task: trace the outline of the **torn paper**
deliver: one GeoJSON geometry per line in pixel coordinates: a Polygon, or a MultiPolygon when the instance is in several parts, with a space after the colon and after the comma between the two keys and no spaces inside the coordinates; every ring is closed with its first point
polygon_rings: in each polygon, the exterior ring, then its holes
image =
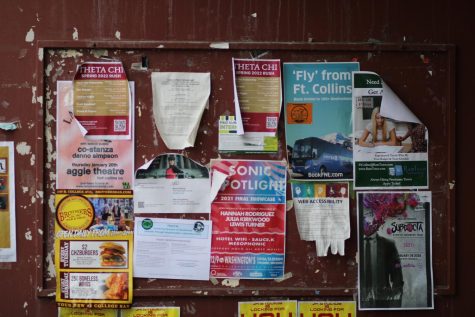
{"type": "Polygon", "coordinates": [[[88,62],[84,63],[78,67],[73,83],[74,87],[73,102],[74,115],[80,128],[81,133],[88,139],[128,140],[131,139],[132,124],[131,115],[132,110],[131,103],[131,94],[125,72],[121,62],[116,61],[112,62],[88,62]]]}
{"type": "Polygon", "coordinates": [[[277,130],[282,100],[281,83],[281,73],[280,60],[263,60],[233,59],[233,72],[235,115],[237,123],[237,135],[250,132],[261,134],[260,138],[262,139],[266,136],[274,137],[277,130]]]}
{"type": "Polygon", "coordinates": [[[395,94],[383,81],[378,74],[370,72],[353,72],[353,126],[355,189],[407,188],[418,189],[428,188],[428,144],[429,140],[428,131],[425,126],[395,94]]]}
{"type": "Polygon", "coordinates": [[[14,121],[12,122],[0,122],[0,129],[6,131],[11,131],[15,130],[19,127],[20,123],[19,121],[14,121]]]}
{"type": "Polygon", "coordinates": [[[344,241],[350,237],[349,198],[349,190],[348,183],[335,183],[297,182],[292,184],[292,189],[293,199],[299,233],[302,240],[309,241],[316,241],[316,246],[317,256],[326,256],[330,247],[332,254],[337,254],[344,255],[344,241]]]}
{"type": "Polygon", "coordinates": [[[164,72],[154,72],[152,76],[153,108],[155,122],[158,130],[167,148],[177,150],[194,146],[194,144],[202,115],[209,102],[210,88],[210,73],[164,72]]]}
{"type": "Polygon", "coordinates": [[[156,157],[138,169],[135,176],[134,199],[134,209],[136,213],[210,213],[210,196],[211,188],[208,168],[180,154],[168,153],[156,157]]]}
{"type": "MultiPolygon", "coordinates": [[[[133,185],[134,173],[134,138],[127,140],[88,140],[82,134],[76,121],[72,114],[73,110],[73,83],[69,81],[57,81],[57,134],[57,160],[56,169],[57,183],[56,188],[61,189],[131,189],[133,185]]],[[[132,81],[129,87],[132,95],[135,89],[132,81]]],[[[133,115],[129,120],[133,122],[133,115]]]]}

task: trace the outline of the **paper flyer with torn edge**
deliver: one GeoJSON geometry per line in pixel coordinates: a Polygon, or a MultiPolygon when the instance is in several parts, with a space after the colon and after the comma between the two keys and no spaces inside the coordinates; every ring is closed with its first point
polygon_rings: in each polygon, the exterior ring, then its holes
{"type": "Polygon", "coordinates": [[[210,213],[210,195],[211,185],[208,168],[180,154],[174,153],[166,153],[158,156],[142,166],[138,169],[135,176],[134,197],[134,208],[137,213],[210,213]]]}
{"type": "Polygon", "coordinates": [[[393,191],[391,192],[358,192],[357,197],[358,219],[358,235],[359,273],[358,277],[359,303],[359,310],[391,310],[434,309],[434,292],[432,266],[432,237],[431,228],[432,200],[430,191],[409,192],[405,191],[393,191]]]}
{"type": "Polygon", "coordinates": [[[284,301],[252,301],[246,302],[240,301],[238,304],[238,317],[244,317],[268,316],[293,317],[297,316],[297,300],[286,300],[284,301]]]}
{"type": "Polygon", "coordinates": [[[284,63],[284,89],[285,129],[290,174],[292,179],[319,180],[351,180],[353,176],[353,149],[350,137],[352,130],[351,114],[352,110],[351,102],[352,78],[352,71],[359,71],[359,62],[326,62],[324,63],[284,63]]]}
{"type": "Polygon", "coordinates": [[[17,262],[16,237],[16,230],[15,189],[15,173],[14,150],[14,142],[6,142],[2,141],[0,144],[0,262],[17,262]]]}
{"type": "Polygon", "coordinates": [[[278,148],[278,143],[276,135],[281,109],[282,100],[281,65],[279,59],[260,60],[250,59],[240,59],[232,58],[235,116],[221,116],[219,122],[219,152],[276,152],[278,148]]]}
{"type": "Polygon", "coordinates": [[[124,309],[120,311],[120,317],[180,317],[180,307],[133,307],[129,309],[124,309]]]}
{"type": "MultiPolygon", "coordinates": [[[[84,190],[97,189],[129,189],[133,187],[134,171],[134,138],[127,140],[92,140],[84,138],[79,128],[79,124],[75,124],[76,118],[72,116],[73,110],[73,83],[69,81],[57,81],[57,120],[56,147],[57,151],[56,174],[56,188],[63,189],[80,189],[84,190]]],[[[134,83],[130,82],[130,90],[133,98],[134,90],[134,83]]],[[[129,122],[133,123],[134,116],[132,111],[129,122]]],[[[132,109],[134,104],[132,101],[132,109]]]]}
{"type": "Polygon", "coordinates": [[[135,248],[134,257],[134,277],[192,280],[209,280],[210,264],[210,257],[212,226],[212,222],[208,220],[174,219],[163,218],[153,218],[135,217],[134,244],[135,248]]]}
{"type": "Polygon", "coordinates": [[[131,95],[126,75],[123,67],[120,61],[102,61],[98,62],[85,62],[79,66],[75,75],[73,83],[74,90],[73,99],[73,112],[81,132],[86,139],[103,140],[101,139],[118,140],[130,140],[132,136],[132,121],[131,116],[132,110],[131,95]]]}
{"type": "Polygon", "coordinates": [[[396,95],[378,74],[370,72],[353,72],[353,126],[355,189],[407,188],[416,189],[427,189],[429,184],[428,151],[429,135],[426,127],[396,95]]]}
{"type": "Polygon", "coordinates": [[[319,316],[326,317],[356,317],[356,301],[298,301],[298,317],[315,317],[319,316]]]}
{"type": "Polygon", "coordinates": [[[96,308],[128,308],[132,305],[133,285],[132,255],[133,251],[133,235],[131,231],[118,231],[114,232],[106,230],[100,231],[78,230],[76,231],[58,231],[55,236],[55,263],[57,283],[56,290],[56,301],[58,306],[63,307],[96,308]]]}
{"type": "Polygon", "coordinates": [[[345,182],[329,182],[325,183],[321,182],[291,182],[293,202],[299,234],[302,240],[309,241],[315,241],[317,256],[326,256],[329,248],[332,254],[338,254],[343,256],[345,253],[345,240],[350,238],[349,192],[349,183],[345,182]]]}
{"type": "Polygon", "coordinates": [[[211,89],[211,73],[173,72],[153,72],[151,76],[152,83],[153,103],[153,112],[156,126],[161,137],[168,149],[179,150],[189,147],[193,147],[199,127],[200,122],[204,111],[208,106],[211,89]]]}
{"type": "Polygon", "coordinates": [[[213,225],[211,268],[211,276],[217,278],[264,279],[273,279],[282,277],[284,273],[285,254],[286,176],[286,165],[284,161],[244,160],[211,160],[212,182],[212,196],[216,194],[211,207],[211,218],[213,225]]]}

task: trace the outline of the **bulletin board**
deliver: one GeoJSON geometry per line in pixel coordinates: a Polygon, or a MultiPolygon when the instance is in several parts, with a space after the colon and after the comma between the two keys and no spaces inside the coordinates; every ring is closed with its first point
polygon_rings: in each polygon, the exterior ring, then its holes
{"type": "MultiPolygon", "coordinates": [[[[38,114],[38,119],[44,122],[44,129],[38,132],[37,145],[45,155],[37,160],[37,180],[44,189],[44,205],[37,211],[38,227],[43,233],[44,241],[37,241],[36,252],[38,257],[37,292],[39,296],[51,296],[55,288],[55,281],[53,260],[54,204],[56,169],[56,98],[56,85],[58,80],[72,80],[78,65],[86,61],[96,61],[103,56],[123,62],[129,80],[135,82],[135,169],[159,154],[173,151],[168,150],[160,137],[153,119],[151,77],[151,72],[211,72],[211,93],[208,107],[204,112],[194,147],[179,152],[205,165],[213,158],[261,159],[278,160],[286,159],[286,150],[283,115],[281,114],[278,131],[279,143],[278,152],[270,154],[218,154],[218,121],[220,115],[230,115],[234,113],[233,93],[232,58],[250,58],[279,59],[283,62],[320,62],[359,61],[361,70],[377,72],[395,92],[426,125],[430,135],[429,160],[430,189],[433,196],[432,220],[434,285],[436,294],[454,294],[455,248],[455,193],[454,189],[455,159],[454,47],[447,45],[404,45],[289,43],[220,43],[136,42],[105,43],[97,42],[54,42],[40,41],[38,45],[44,56],[38,64],[38,86],[43,96],[43,111],[38,114]]],[[[345,256],[316,257],[315,243],[300,240],[293,208],[287,209],[285,277],[278,280],[224,280],[198,281],[147,279],[134,279],[134,297],[177,296],[351,296],[357,293],[358,259],[357,251],[356,200],[353,194],[350,205],[351,237],[345,244],[345,256]]],[[[209,219],[207,214],[186,214],[187,218],[209,219]]],[[[290,186],[287,187],[287,200],[291,199],[290,186]]]]}

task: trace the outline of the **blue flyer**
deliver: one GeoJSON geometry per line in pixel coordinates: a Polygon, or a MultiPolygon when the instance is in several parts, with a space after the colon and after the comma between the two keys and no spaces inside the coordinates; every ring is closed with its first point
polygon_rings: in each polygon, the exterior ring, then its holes
{"type": "Polygon", "coordinates": [[[291,178],[296,179],[327,180],[351,180],[353,176],[353,147],[351,138],[352,128],[352,72],[359,70],[359,62],[339,63],[284,63],[283,69],[286,140],[288,157],[290,168],[291,178]]]}

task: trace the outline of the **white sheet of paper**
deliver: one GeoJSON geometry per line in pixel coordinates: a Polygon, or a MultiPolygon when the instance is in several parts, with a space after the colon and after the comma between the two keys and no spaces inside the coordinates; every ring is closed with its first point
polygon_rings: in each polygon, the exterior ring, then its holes
{"type": "Polygon", "coordinates": [[[385,117],[390,118],[397,121],[418,123],[422,123],[411,111],[400,99],[385,82],[381,79],[383,87],[383,94],[381,106],[381,116],[385,117]]]}
{"type": "Polygon", "coordinates": [[[180,154],[169,153],[160,155],[156,157],[139,168],[135,174],[134,185],[134,211],[137,213],[210,213],[211,201],[210,197],[211,187],[208,168],[180,154]],[[179,174],[174,174],[170,175],[167,171],[170,169],[168,161],[169,157],[173,157],[179,174]]]}
{"type": "Polygon", "coordinates": [[[234,58],[232,59],[233,79],[233,91],[234,95],[235,115],[237,123],[237,134],[240,135],[244,134],[244,130],[243,126],[241,113],[236,83],[236,77],[234,63],[234,58]]]}
{"type": "Polygon", "coordinates": [[[196,280],[209,280],[212,221],[202,220],[172,219],[135,217],[134,244],[134,277],[173,279],[196,280]]]}
{"type": "Polygon", "coordinates": [[[350,238],[349,207],[349,198],[294,198],[294,206],[296,214],[298,229],[302,240],[311,241],[322,239],[340,239],[344,240],[350,238]]]}
{"type": "Polygon", "coordinates": [[[153,103],[153,109],[155,122],[161,137],[168,148],[177,150],[194,146],[194,144],[200,121],[205,108],[207,107],[210,93],[210,73],[166,72],[154,72],[151,77],[152,81],[153,103]]]}

